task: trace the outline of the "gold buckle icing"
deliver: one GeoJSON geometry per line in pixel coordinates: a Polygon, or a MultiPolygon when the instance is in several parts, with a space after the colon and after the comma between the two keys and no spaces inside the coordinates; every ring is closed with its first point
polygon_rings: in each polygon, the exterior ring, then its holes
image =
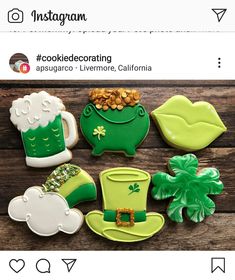
{"type": "Polygon", "coordinates": [[[116,222],[117,226],[121,226],[128,227],[134,226],[135,222],[134,224],[134,210],[130,208],[117,208],[116,218],[116,222]],[[121,221],[121,215],[123,214],[130,214],[130,217],[129,222],[121,221]]]}

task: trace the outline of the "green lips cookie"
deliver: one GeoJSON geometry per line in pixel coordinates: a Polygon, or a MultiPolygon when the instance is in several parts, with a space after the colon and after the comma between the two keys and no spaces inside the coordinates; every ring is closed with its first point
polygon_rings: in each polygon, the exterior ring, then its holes
{"type": "Polygon", "coordinates": [[[202,101],[193,103],[188,99],[181,95],[177,95],[166,101],[163,105],[151,112],[152,118],[159,128],[162,135],[166,142],[171,146],[187,151],[194,151],[202,149],[206,147],[225,131],[227,130],[215,109],[210,103],[202,101]]]}

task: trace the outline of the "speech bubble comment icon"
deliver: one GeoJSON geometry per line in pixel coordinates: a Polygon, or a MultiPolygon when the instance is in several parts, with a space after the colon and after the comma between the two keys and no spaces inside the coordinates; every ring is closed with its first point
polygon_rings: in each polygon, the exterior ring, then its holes
{"type": "Polygon", "coordinates": [[[41,273],[50,273],[51,266],[50,262],[46,259],[41,259],[37,261],[36,266],[37,271],[41,273]]]}

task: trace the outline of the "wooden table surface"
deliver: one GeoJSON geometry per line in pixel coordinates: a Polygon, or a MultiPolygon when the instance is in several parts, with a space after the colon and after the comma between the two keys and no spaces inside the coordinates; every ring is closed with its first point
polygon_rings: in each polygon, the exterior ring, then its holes
{"type": "MultiPolygon", "coordinates": [[[[235,97],[235,82],[229,81],[143,81],[47,81],[10,81],[1,81],[0,86],[0,236],[0,250],[7,250],[235,250],[235,245],[235,97]],[[221,173],[221,179],[224,183],[224,190],[222,194],[213,198],[217,205],[215,214],[198,224],[191,222],[186,219],[184,223],[178,224],[170,221],[165,214],[166,207],[169,201],[155,201],[149,195],[148,199],[147,210],[163,213],[166,219],[165,227],[160,233],[145,241],[127,244],[110,241],[96,235],[84,224],[79,232],[71,236],[61,233],[51,237],[40,237],[34,234],[27,228],[26,224],[12,221],[7,214],[7,207],[10,200],[17,195],[22,195],[28,187],[42,184],[53,168],[43,169],[34,169],[25,166],[24,154],[20,134],[10,121],[9,116],[9,109],[13,100],[26,94],[43,90],[62,99],[68,111],[73,113],[79,123],[79,117],[88,100],[88,92],[92,87],[127,87],[139,89],[142,94],[141,102],[149,112],[156,108],[173,95],[182,94],[194,101],[203,100],[213,104],[229,130],[205,149],[195,153],[199,159],[199,167],[217,167],[221,173]]],[[[99,172],[107,168],[122,166],[129,166],[143,169],[153,174],[157,171],[167,171],[166,164],[169,158],[175,155],[184,153],[167,145],[160,136],[155,126],[151,120],[151,127],[147,137],[138,150],[137,155],[134,159],[127,158],[120,154],[105,154],[101,157],[92,157],[90,148],[79,130],[80,139],[73,151],[73,163],[78,165],[92,175],[97,185],[98,193],[97,201],[81,204],[77,207],[85,214],[89,211],[96,209],[102,209],[102,196],[98,176],[99,172]]]]}

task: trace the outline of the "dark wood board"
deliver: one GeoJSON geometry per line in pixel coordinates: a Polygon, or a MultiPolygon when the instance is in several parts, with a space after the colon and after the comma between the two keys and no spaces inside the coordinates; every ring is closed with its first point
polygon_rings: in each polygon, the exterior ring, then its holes
{"type": "Polygon", "coordinates": [[[34,234],[29,230],[25,223],[17,223],[4,216],[0,216],[1,250],[87,250],[223,250],[234,250],[235,238],[234,234],[235,230],[235,219],[234,214],[228,213],[224,214],[215,214],[199,224],[193,224],[187,220],[182,224],[176,224],[166,219],[166,223],[163,229],[158,234],[147,240],[135,243],[126,243],[114,242],[103,238],[95,234],[84,224],[80,231],[74,235],[67,235],[63,233],[59,233],[52,237],[41,237],[34,234]]]}
{"type": "MultiPolygon", "coordinates": [[[[2,237],[0,243],[0,249],[5,250],[120,250],[226,250],[235,249],[235,183],[235,81],[57,81],[20,81],[1,81],[0,86],[0,232],[2,237]],[[92,87],[113,86],[132,87],[138,89],[143,93],[141,102],[149,112],[156,108],[172,96],[178,94],[183,94],[193,101],[204,100],[213,104],[227,127],[228,131],[218,138],[207,148],[195,153],[199,159],[199,168],[210,167],[215,167],[219,169],[225,186],[223,193],[219,196],[213,197],[217,206],[215,215],[206,219],[203,223],[197,224],[188,221],[179,225],[172,222],[166,216],[166,225],[161,233],[146,241],[134,244],[123,244],[110,241],[97,236],[84,225],[79,233],[69,236],[61,233],[51,238],[44,238],[36,236],[28,230],[24,223],[17,223],[10,220],[7,215],[7,205],[14,196],[23,194],[24,190],[28,187],[42,184],[53,168],[43,169],[34,169],[25,166],[23,149],[19,133],[11,123],[9,119],[9,109],[13,100],[26,94],[43,90],[61,98],[66,106],[67,110],[74,114],[79,124],[79,117],[88,100],[87,94],[92,87]]],[[[133,159],[127,158],[118,154],[106,154],[101,157],[95,158],[90,155],[91,149],[79,131],[80,140],[73,150],[73,163],[77,164],[91,174],[97,183],[98,197],[97,201],[82,204],[77,207],[85,214],[94,209],[102,209],[102,197],[98,177],[99,172],[107,168],[119,166],[128,166],[141,168],[152,174],[159,170],[166,171],[166,165],[169,158],[177,154],[184,154],[183,152],[168,146],[162,139],[152,121],[149,134],[138,150],[137,156],[133,159]]],[[[165,213],[166,208],[169,201],[155,201],[149,195],[148,200],[148,211],[154,211],[165,213]]]]}

